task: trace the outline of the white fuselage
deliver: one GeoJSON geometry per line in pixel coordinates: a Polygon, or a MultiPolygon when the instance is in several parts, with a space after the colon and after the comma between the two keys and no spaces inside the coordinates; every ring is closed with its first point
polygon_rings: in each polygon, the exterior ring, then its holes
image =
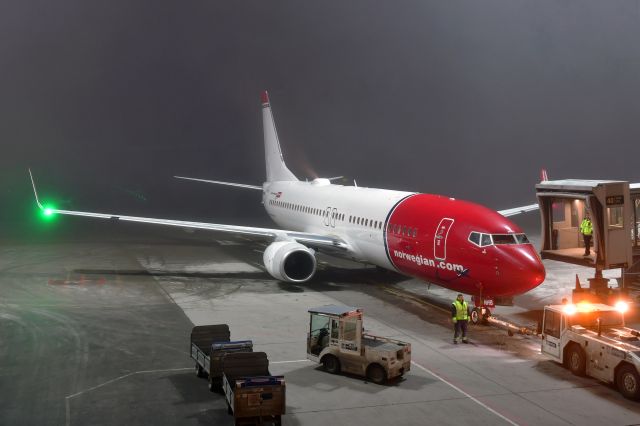
{"type": "Polygon", "coordinates": [[[392,210],[398,202],[415,193],[351,186],[334,185],[325,179],[317,179],[311,182],[273,182],[265,183],[263,193],[263,202],[267,212],[274,222],[284,229],[338,236],[353,247],[354,259],[390,269],[395,269],[388,259],[385,249],[384,239],[385,225],[392,210]]]}

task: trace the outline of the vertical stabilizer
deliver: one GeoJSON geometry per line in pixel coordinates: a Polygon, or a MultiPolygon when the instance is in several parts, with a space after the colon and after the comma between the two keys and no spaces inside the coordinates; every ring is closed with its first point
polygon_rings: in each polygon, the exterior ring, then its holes
{"type": "Polygon", "coordinates": [[[277,181],[295,181],[299,180],[295,176],[286,166],[282,154],[272,113],[269,100],[268,94],[265,90],[262,94],[263,123],[265,150],[266,172],[266,178],[268,182],[277,181]]]}

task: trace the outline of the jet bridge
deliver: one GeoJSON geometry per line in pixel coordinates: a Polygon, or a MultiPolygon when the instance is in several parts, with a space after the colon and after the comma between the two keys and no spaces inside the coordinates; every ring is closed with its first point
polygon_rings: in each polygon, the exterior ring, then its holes
{"type": "Polygon", "coordinates": [[[638,227],[640,198],[640,185],[634,191],[633,199],[629,183],[625,181],[567,179],[569,180],[544,181],[536,185],[537,196],[540,208],[542,228],[541,258],[550,259],[595,268],[595,277],[589,280],[592,293],[608,292],[608,280],[602,278],[602,270],[621,268],[625,271],[633,265],[633,248],[639,245],[638,227]],[[580,224],[586,215],[590,216],[593,226],[593,232],[591,254],[586,257],[583,237],[580,232],[580,224]]]}

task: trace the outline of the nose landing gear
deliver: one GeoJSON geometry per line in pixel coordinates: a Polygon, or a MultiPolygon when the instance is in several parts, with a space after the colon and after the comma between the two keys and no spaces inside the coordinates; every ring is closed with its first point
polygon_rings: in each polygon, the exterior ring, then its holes
{"type": "Polygon", "coordinates": [[[488,319],[491,315],[490,309],[483,307],[475,307],[471,310],[470,317],[471,322],[475,325],[480,324],[486,325],[488,323],[488,319]]]}
{"type": "Polygon", "coordinates": [[[470,315],[470,320],[474,325],[481,324],[486,325],[488,322],[488,320],[491,316],[491,309],[495,308],[495,305],[493,299],[480,296],[474,296],[473,299],[475,307],[471,310],[470,315]]]}

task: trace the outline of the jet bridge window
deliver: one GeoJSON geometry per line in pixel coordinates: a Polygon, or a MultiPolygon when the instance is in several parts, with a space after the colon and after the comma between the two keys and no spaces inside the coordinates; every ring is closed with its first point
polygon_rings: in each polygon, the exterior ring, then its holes
{"type": "Polygon", "coordinates": [[[623,206],[614,206],[612,207],[608,207],[607,210],[609,225],[608,223],[609,228],[624,228],[624,213],[623,206]]]}

